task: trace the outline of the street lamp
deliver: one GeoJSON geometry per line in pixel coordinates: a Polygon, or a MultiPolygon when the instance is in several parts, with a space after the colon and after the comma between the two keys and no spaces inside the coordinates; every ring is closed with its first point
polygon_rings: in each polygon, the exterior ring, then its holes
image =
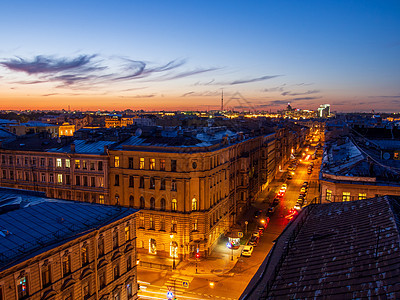
{"type": "Polygon", "coordinates": [[[171,232],[170,236],[171,240],[172,251],[173,261],[173,270],[175,270],[176,269],[175,264],[175,256],[176,252],[175,254],[176,251],[175,246],[173,242],[173,238],[174,236],[171,232]]]}

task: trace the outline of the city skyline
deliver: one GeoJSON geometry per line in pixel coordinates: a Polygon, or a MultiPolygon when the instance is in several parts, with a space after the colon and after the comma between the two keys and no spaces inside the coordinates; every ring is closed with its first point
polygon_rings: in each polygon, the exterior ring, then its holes
{"type": "Polygon", "coordinates": [[[88,1],[84,3],[72,2],[65,3],[16,1],[12,3],[1,3],[0,8],[3,12],[0,54],[0,109],[58,109],[95,110],[99,109],[190,110],[219,109],[222,90],[226,109],[243,107],[254,110],[276,110],[285,108],[288,102],[295,108],[316,109],[322,104],[330,103],[333,111],[346,112],[358,111],[363,112],[377,111],[398,112],[400,105],[399,72],[400,58],[400,4],[395,1],[374,1],[350,2],[346,1],[268,2],[259,1],[251,3],[225,1],[194,3],[175,1],[166,3],[151,1],[144,3],[125,1],[117,3],[88,1]]]}

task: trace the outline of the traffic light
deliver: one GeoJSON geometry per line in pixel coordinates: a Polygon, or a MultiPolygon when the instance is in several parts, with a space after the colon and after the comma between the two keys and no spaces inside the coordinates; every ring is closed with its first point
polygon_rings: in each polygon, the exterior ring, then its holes
{"type": "Polygon", "coordinates": [[[200,253],[196,253],[195,257],[198,259],[199,257],[200,259],[200,253]]]}

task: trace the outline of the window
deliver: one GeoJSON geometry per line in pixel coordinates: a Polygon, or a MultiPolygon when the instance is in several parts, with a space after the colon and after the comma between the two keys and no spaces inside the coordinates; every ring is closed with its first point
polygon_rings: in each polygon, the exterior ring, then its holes
{"type": "Polygon", "coordinates": [[[119,176],[117,173],[115,176],[115,186],[119,186],[119,176]]]}
{"type": "Polygon", "coordinates": [[[133,176],[129,176],[129,187],[134,187],[134,177],[133,176]]]}
{"type": "Polygon", "coordinates": [[[104,195],[99,195],[99,202],[100,204],[104,204],[104,195]]]}
{"type": "Polygon", "coordinates": [[[104,162],[100,161],[98,163],[98,170],[101,171],[103,170],[103,163],[104,162]]]}
{"type": "Polygon", "coordinates": [[[160,170],[165,171],[165,159],[161,159],[160,162],[160,170]]]}
{"type": "Polygon", "coordinates": [[[177,209],[177,200],[176,199],[172,199],[171,205],[171,209],[172,211],[176,211],[177,209]]]}
{"type": "Polygon", "coordinates": [[[83,299],[85,300],[90,298],[90,294],[89,283],[88,281],[84,281],[82,284],[82,289],[83,299]]]}
{"type": "Polygon", "coordinates": [[[95,170],[95,163],[94,162],[90,162],[90,170],[95,170]]]}
{"type": "Polygon", "coordinates": [[[119,264],[115,264],[113,270],[114,280],[118,278],[119,278],[120,274],[120,271],[119,264]]]}
{"type": "Polygon", "coordinates": [[[57,174],[57,182],[58,184],[62,184],[63,182],[63,175],[61,174],[57,174]]]}
{"type": "Polygon", "coordinates": [[[114,159],[114,167],[119,167],[120,165],[120,160],[119,156],[115,156],[114,159]]]}
{"type": "Polygon", "coordinates": [[[193,222],[193,231],[198,231],[198,219],[195,219],[193,222]]]}
{"type": "Polygon", "coordinates": [[[48,165],[49,167],[53,167],[53,158],[49,158],[48,161],[48,165]]]}
{"type": "Polygon", "coordinates": [[[89,247],[87,243],[84,243],[81,249],[81,254],[82,266],[87,265],[89,262],[89,247]]]}
{"type": "Polygon", "coordinates": [[[14,180],[14,171],[12,170],[10,170],[10,179],[13,180],[14,180]]]}
{"type": "Polygon", "coordinates": [[[150,159],[150,170],[155,170],[155,159],[150,159]]]}
{"type": "Polygon", "coordinates": [[[104,239],[103,237],[99,237],[98,242],[98,254],[99,256],[103,256],[105,252],[104,245],[104,239]]]}
{"type": "Polygon", "coordinates": [[[194,198],[192,200],[192,211],[196,211],[197,209],[197,200],[198,199],[194,198]]]}
{"type": "Polygon", "coordinates": [[[145,208],[145,200],[143,196],[141,196],[140,199],[140,208],[143,209],[145,208]]]}
{"type": "Polygon", "coordinates": [[[99,187],[104,187],[104,178],[102,177],[98,177],[99,187]]]}
{"type": "MultiPolygon", "coordinates": [[[[25,181],[29,181],[29,173],[27,172],[25,172],[25,181]]],[[[7,171],[3,170],[3,177],[6,178],[6,172],[7,171]]]]}
{"type": "Polygon", "coordinates": [[[5,155],[2,155],[2,164],[5,164],[6,162],[6,160],[5,155]]]}
{"type": "Polygon", "coordinates": [[[25,276],[17,280],[17,286],[18,300],[27,298],[29,292],[28,287],[28,280],[27,276],[25,276]]]}
{"type": "Polygon", "coordinates": [[[162,216],[160,218],[160,231],[165,231],[165,218],[166,217],[162,216]]]}
{"type": "Polygon", "coordinates": [[[166,201],[163,197],[160,201],[160,210],[165,211],[166,207],[166,201]]]}
{"type": "Polygon", "coordinates": [[[82,169],[87,170],[87,163],[84,159],[82,162],[82,169]]]}
{"type": "Polygon", "coordinates": [[[350,192],[343,192],[343,197],[342,198],[343,202],[348,201],[350,201],[350,192]]]}
{"type": "Polygon", "coordinates": [[[150,216],[149,221],[149,229],[153,230],[155,229],[155,225],[154,218],[153,216],[150,216]]]}
{"type": "Polygon", "coordinates": [[[51,173],[49,175],[49,182],[53,183],[54,181],[54,175],[55,174],[51,173]]]}
{"type": "Polygon", "coordinates": [[[155,179],[152,177],[150,177],[150,184],[149,188],[151,189],[155,189],[155,179]]]}
{"type": "Polygon", "coordinates": [[[139,188],[144,188],[144,177],[142,176],[140,177],[139,188]]]}
{"type": "Polygon", "coordinates": [[[101,289],[105,287],[106,285],[106,275],[104,271],[102,272],[100,272],[99,277],[99,285],[101,289]]]}
{"type": "Polygon", "coordinates": [[[34,166],[36,166],[36,159],[34,156],[31,161],[31,165],[34,166]]]}
{"type": "Polygon", "coordinates": [[[177,189],[176,180],[174,179],[172,179],[171,184],[171,191],[177,191],[177,189]]]}
{"type": "Polygon", "coordinates": [[[11,156],[9,156],[9,164],[12,165],[13,165],[13,157],[11,156]]]}
{"type": "Polygon", "coordinates": [[[71,272],[71,262],[70,255],[67,251],[62,258],[62,273],[64,277],[70,274],[71,272]]]}
{"type": "Polygon", "coordinates": [[[127,257],[126,262],[127,266],[127,270],[131,270],[132,268],[132,259],[130,255],[128,256],[127,257]]]}
{"type": "Polygon", "coordinates": [[[66,174],[66,179],[65,177],[66,180],[65,181],[67,185],[70,185],[71,183],[71,178],[69,174],[66,174]]]}
{"type": "Polygon", "coordinates": [[[119,242],[118,239],[118,230],[116,227],[113,232],[113,249],[119,248],[118,247],[119,242]]]}
{"type": "Polygon", "coordinates": [[[95,177],[91,177],[90,179],[91,183],[91,187],[95,187],[95,177]]]}
{"type": "Polygon", "coordinates": [[[176,233],[177,231],[177,224],[176,220],[172,220],[171,225],[171,232],[172,232],[176,233]]]}
{"type": "MultiPolygon", "coordinates": [[[[29,159],[28,161],[28,157],[25,157],[24,160],[24,164],[27,165],[28,165],[29,159]]],[[[5,164],[5,161],[4,162],[5,164]]]]}
{"type": "Polygon", "coordinates": [[[128,223],[125,227],[125,242],[128,242],[130,239],[130,227],[128,223]]]}
{"type": "Polygon", "coordinates": [[[139,169],[144,169],[145,167],[145,163],[144,158],[140,158],[139,161],[139,169]]]}
{"type": "Polygon", "coordinates": [[[126,287],[128,299],[131,299],[129,298],[133,297],[133,295],[132,282],[130,282],[126,284],[126,287]]]}
{"type": "Polygon", "coordinates": [[[163,178],[162,180],[161,178],[160,189],[161,190],[165,190],[166,182],[167,181],[163,178]]]}
{"type": "Polygon", "coordinates": [[[71,164],[70,163],[70,159],[65,159],[65,166],[66,168],[70,168],[71,164]]]}
{"type": "Polygon", "coordinates": [[[156,241],[155,239],[149,239],[149,253],[153,254],[157,254],[156,241]]]}
{"type": "Polygon", "coordinates": [[[332,201],[332,191],[328,189],[326,191],[326,201],[332,201]]]}
{"type": "Polygon", "coordinates": [[[75,169],[80,169],[80,160],[75,160],[75,169]]]}
{"type": "Polygon", "coordinates": [[[4,170],[2,171],[3,177],[1,178],[6,179],[7,178],[7,174],[6,170],[4,170]]]}
{"type": "Polygon", "coordinates": [[[175,160],[171,160],[171,171],[174,172],[176,171],[176,165],[177,161],[175,160]]]}
{"type": "Polygon", "coordinates": [[[130,207],[134,207],[134,197],[131,195],[129,198],[129,205],[130,207]]]}
{"type": "Polygon", "coordinates": [[[134,158],[130,157],[128,159],[128,167],[129,169],[133,169],[133,159],[134,158]]]}
{"type": "Polygon", "coordinates": [[[80,176],[76,176],[76,184],[75,182],[76,186],[80,186],[80,176]]]}
{"type": "Polygon", "coordinates": [[[368,198],[367,197],[366,193],[359,193],[358,199],[361,200],[368,198]]]}
{"type": "Polygon", "coordinates": [[[139,221],[139,226],[140,228],[144,228],[145,225],[144,216],[143,214],[140,214],[139,221]]]}
{"type": "Polygon", "coordinates": [[[42,266],[41,268],[41,272],[42,286],[44,288],[50,285],[51,283],[51,267],[48,261],[46,261],[42,266]]]}
{"type": "Polygon", "coordinates": [[[45,158],[41,158],[40,161],[40,166],[43,167],[45,166],[45,158]]]}
{"type": "Polygon", "coordinates": [[[57,168],[61,168],[62,166],[62,159],[61,158],[57,158],[56,161],[56,166],[57,168]]]}

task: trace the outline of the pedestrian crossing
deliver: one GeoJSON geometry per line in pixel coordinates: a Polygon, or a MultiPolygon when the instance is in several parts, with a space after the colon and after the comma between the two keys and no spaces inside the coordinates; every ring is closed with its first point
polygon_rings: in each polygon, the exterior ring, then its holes
{"type": "Polygon", "coordinates": [[[165,291],[166,294],[169,291],[173,292],[175,296],[179,295],[179,293],[187,293],[190,285],[194,277],[187,276],[176,274],[175,274],[168,278],[168,279],[160,289],[161,291],[165,291]]]}

